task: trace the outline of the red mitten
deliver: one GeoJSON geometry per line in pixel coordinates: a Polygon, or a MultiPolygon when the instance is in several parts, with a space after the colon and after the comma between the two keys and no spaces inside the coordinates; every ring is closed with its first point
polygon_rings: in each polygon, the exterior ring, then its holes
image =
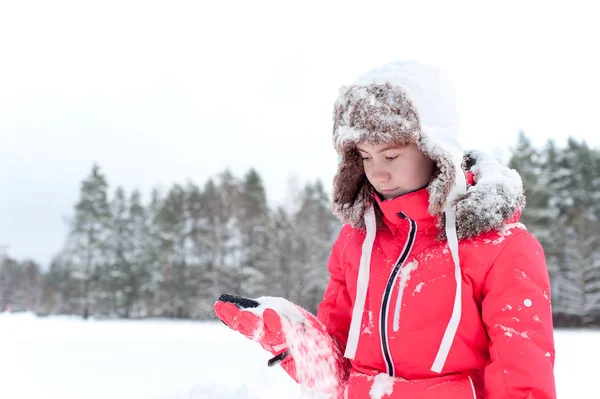
{"type": "Polygon", "coordinates": [[[282,298],[266,297],[251,299],[228,295],[222,295],[214,306],[217,317],[230,327],[252,340],[260,343],[263,348],[275,355],[269,362],[269,366],[279,363],[291,377],[301,384],[323,392],[335,392],[347,377],[349,363],[343,356],[341,347],[326,331],[321,322],[306,310],[282,298]]]}
{"type": "Polygon", "coordinates": [[[289,349],[283,333],[280,316],[273,309],[260,307],[260,303],[255,300],[233,295],[222,295],[214,305],[214,309],[218,318],[231,328],[239,332],[248,338],[254,341],[259,342],[264,349],[276,355],[283,353],[289,349]]]}

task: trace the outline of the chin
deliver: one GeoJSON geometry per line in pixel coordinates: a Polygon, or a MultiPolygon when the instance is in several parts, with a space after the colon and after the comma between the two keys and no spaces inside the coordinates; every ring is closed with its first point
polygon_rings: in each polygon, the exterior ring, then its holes
{"type": "Polygon", "coordinates": [[[387,200],[393,199],[405,193],[405,191],[403,190],[395,190],[391,191],[380,191],[379,193],[387,200]]]}

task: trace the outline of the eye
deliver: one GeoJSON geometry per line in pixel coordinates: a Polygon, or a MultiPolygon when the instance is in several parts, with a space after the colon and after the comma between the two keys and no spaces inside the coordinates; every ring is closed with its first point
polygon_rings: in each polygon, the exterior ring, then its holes
{"type": "Polygon", "coordinates": [[[363,162],[365,162],[371,159],[370,157],[362,157],[363,162]]]}
{"type": "Polygon", "coordinates": [[[398,155],[394,156],[391,157],[387,156],[384,158],[388,161],[392,161],[396,159],[397,157],[398,159],[398,155]]]}

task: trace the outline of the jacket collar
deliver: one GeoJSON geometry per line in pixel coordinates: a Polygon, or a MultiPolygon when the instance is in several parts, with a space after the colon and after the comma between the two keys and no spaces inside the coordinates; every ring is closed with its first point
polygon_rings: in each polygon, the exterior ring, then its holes
{"type": "Polygon", "coordinates": [[[419,230],[429,234],[434,235],[438,233],[438,229],[435,227],[437,219],[428,212],[429,202],[429,194],[427,188],[423,188],[418,190],[407,193],[392,199],[386,200],[375,192],[374,198],[384,216],[383,221],[389,228],[394,235],[396,235],[398,228],[406,224],[406,217],[416,222],[419,226],[419,230]]]}

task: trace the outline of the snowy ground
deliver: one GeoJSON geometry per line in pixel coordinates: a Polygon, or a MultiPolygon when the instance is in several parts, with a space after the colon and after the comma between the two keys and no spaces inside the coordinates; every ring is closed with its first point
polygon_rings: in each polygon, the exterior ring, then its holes
{"type": "MultiPolygon", "coordinates": [[[[37,318],[28,314],[0,314],[0,398],[5,399],[96,399],[234,399],[295,399],[301,397],[301,391],[280,368],[267,368],[266,363],[269,357],[260,347],[216,322],[130,321],[85,321],[75,318],[37,318]]],[[[597,361],[600,357],[600,331],[556,331],[557,355],[556,372],[559,399],[597,399],[600,395],[598,391],[597,361]]]]}

